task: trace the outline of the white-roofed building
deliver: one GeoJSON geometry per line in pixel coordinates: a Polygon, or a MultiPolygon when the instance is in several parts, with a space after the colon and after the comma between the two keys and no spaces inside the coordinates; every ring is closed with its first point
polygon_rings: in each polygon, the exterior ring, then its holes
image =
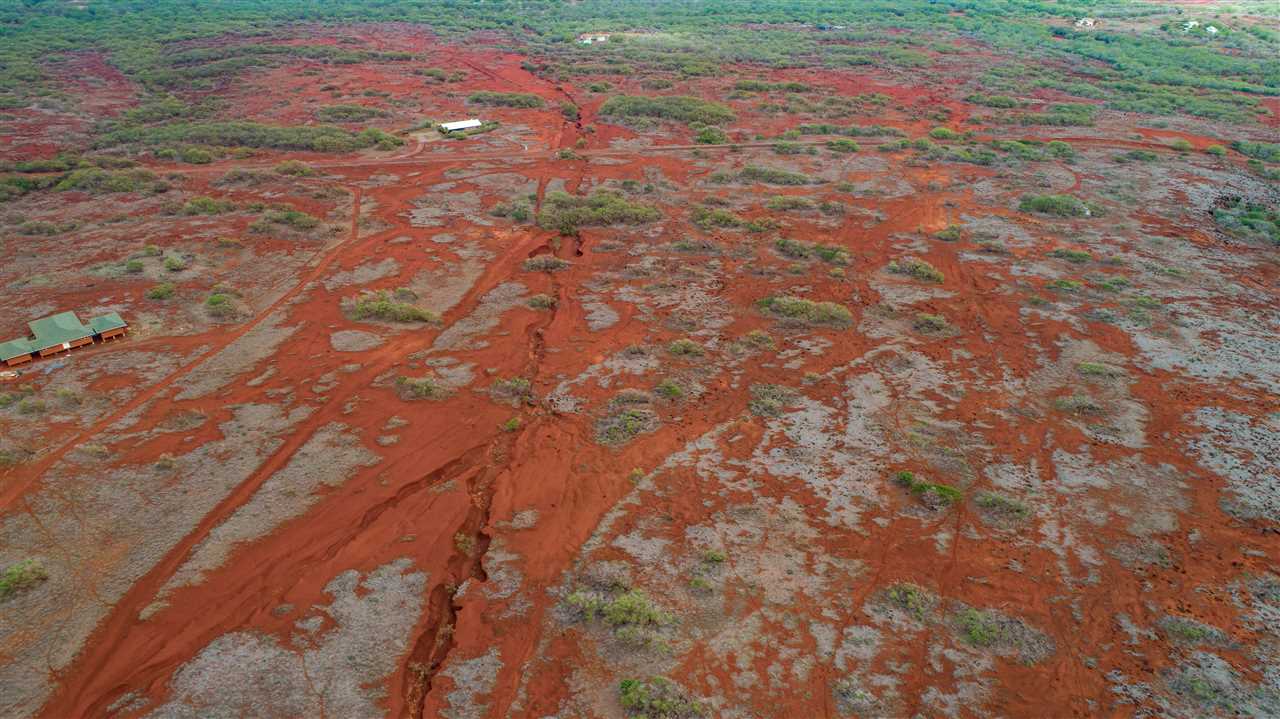
{"type": "Polygon", "coordinates": [[[473,118],[465,120],[441,123],[438,128],[443,132],[452,132],[480,127],[482,123],[480,119],[473,118]]]}

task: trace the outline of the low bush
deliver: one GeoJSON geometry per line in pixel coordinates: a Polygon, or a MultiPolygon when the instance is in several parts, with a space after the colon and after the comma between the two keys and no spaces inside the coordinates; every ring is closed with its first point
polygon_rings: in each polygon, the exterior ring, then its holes
{"type": "Polygon", "coordinates": [[[1025,212],[1032,212],[1063,217],[1087,217],[1096,214],[1095,209],[1083,201],[1071,195],[1057,194],[1059,195],[1041,195],[1024,197],[1020,202],[1019,209],[1025,212]]]}
{"type": "Polygon", "coordinates": [[[307,177],[317,174],[313,168],[305,163],[295,160],[288,160],[278,164],[273,168],[276,173],[289,176],[300,177],[307,177]]]}
{"type": "Polygon", "coordinates": [[[730,108],[722,104],[688,96],[665,96],[653,97],[620,95],[611,98],[600,107],[599,115],[607,117],[630,118],[639,117],[674,120],[688,124],[699,123],[706,125],[720,125],[734,120],[736,116],[730,108]]]}
{"type": "Polygon", "coordinates": [[[385,117],[391,114],[382,109],[358,105],[343,104],[321,107],[316,112],[317,118],[323,122],[362,122],[374,118],[385,117]]]}
{"type": "Polygon", "coordinates": [[[661,212],[655,206],[629,202],[621,193],[598,190],[587,196],[576,196],[561,192],[548,193],[544,200],[543,209],[538,215],[538,224],[545,229],[555,230],[566,235],[574,234],[583,226],[603,226],[619,224],[643,224],[661,219],[661,212]]]}
{"type": "Polygon", "coordinates": [[[518,108],[541,108],[545,102],[539,96],[525,93],[513,93],[482,91],[471,94],[467,99],[469,103],[491,106],[496,106],[518,108]]]}
{"type": "Polygon", "coordinates": [[[750,398],[748,402],[748,409],[752,414],[762,417],[776,417],[780,415],[788,404],[794,402],[797,394],[789,388],[783,386],[771,384],[755,384],[750,387],[750,398]]]}
{"type": "Polygon", "coordinates": [[[798,186],[812,184],[809,176],[774,168],[760,166],[748,165],[738,175],[738,179],[744,181],[786,186],[798,186]]]}
{"type": "Polygon", "coordinates": [[[914,258],[906,258],[901,261],[891,261],[887,268],[890,273],[907,275],[919,280],[936,283],[942,283],[945,279],[944,274],[926,261],[914,258]]]}
{"type": "Polygon", "coordinates": [[[448,396],[448,390],[434,378],[429,376],[417,378],[413,378],[405,376],[399,376],[396,381],[396,387],[401,397],[405,399],[416,400],[420,399],[435,400],[443,399],[448,396]]]}
{"type": "Polygon", "coordinates": [[[806,325],[821,325],[837,327],[844,327],[852,323],[852,314],[848,308],[838,303],[824,301],[816,302],[803,298],[783,295],[764,298],[758,301],[757,305],[766,314],[781,320],[806,325]]]}
{"type": "Polygon", "coordinates": [[[0,601],[6,600],[23,591],[31,589],[42,582],[48,580],[48,573],[37,559],[26,559],[6,567],[0,574],[0,601]]]}
{"type": "Polygon", "coordinates": [[[962,493],[957,489],[948,485],[936,483],[930,483],[917,479],[913,472],[907,471],[900,471],[894,476],[894,481],[905,488],[912,494],[918,496],[927,504],[936,508],[948,506],[957,502],[962,498],[962,493]]]}
{"type": "Polygon", "coordinates": [[[531,271],[554,272],[569,267],[571,263],[567,261],[549,254],[543,254],[525,260],[522,266],[525,271],[531,271]]]}
{"type": "Polygon", "coordinates": [[[435,314],[411,304],[395,300],[384,290],[360,295],[351,305],[351,315],[356,320],[375,320],[406,323],[432,323],[440,320],[435,314]]]}

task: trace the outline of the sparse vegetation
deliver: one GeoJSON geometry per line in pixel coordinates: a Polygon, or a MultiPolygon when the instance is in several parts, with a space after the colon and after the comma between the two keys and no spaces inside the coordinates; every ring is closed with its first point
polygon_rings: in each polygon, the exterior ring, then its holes
{"type": "Polygon", "coordinates": [[[624,679],[619,683],[619,701],[632,719],[692,719],[705,716],[705,711],[702,706],[686,697],[682,689],[673,682],[663,677],[653,677],[648,680],[624,679]]]}
{"type": "Polygon", "coordinates": [[[629,202],[621,193],[599,190],[587,196],[575,196],[562,192],[547,193],[542,210],[538,215],[538,224],[545,229],[555,230],[565,235],[572,235],[582,227],[622,224],[642,224],[656,221],[661,218],[661,213],[655,206],[629,202]]]}
{"type": "Polygon", "coordinates": [[[409,303],[396,300],[385,290],[362,294],[352,302],[350,312],[352,317],[357,320],[371,320],[406,323],[436,323],[440,319],[433,313],[409,303]]]}
{"type": "Polygon", "coordinates": [[[29,590],[48,579],[48,574],[39,560],[33,559],[27,559],[8,566],[0,574],[0,601],[7,600],[24,591],[29,590]]]}
{"type": "Polygon", "coordinates": [[[755,384],[750,387],[750,396],[748,407],[752,414],[762,417],[776,417],[781,415],[787,404],[794,402],[797,396],[795,392],[789,388],[778,385],[768,384],[755,384]]]}
{"type": "Polygon", "coordinates": [[[942,283],[945,279],[944,274],[926,261],[914,258],[906,258],[900,261],[892,261],[887,268],[890,273],[906,275],[922,281],[937,283],[942,283]]]}
{"type": "Polygon", "coordinates": [[[433,377],[427,376],[415,378],[400,375],[396,380],[396,387],[402,399],[417,400],[421,399],[432,400],[440,400],[448,396],[448,390],[433,377]]]}
{"type": "Polygon", "coordinates": [[[153,300],[165,300],[170,298],[176,293],[176,287],[173,283],[165,282],[154,286],[146,292],[146,298],[153,300]]]}
{"type": "Polygon", "coordinates": [[[554,309],[557,304],[555,298],[545,294],[538,294],[531,296],[528,300],[528,306],[533,309],[554,309]]]}
{"type": "Polygon", "coordinates": [[[1041,195],[1024,197],[1019,204],[1019,209],[1026,212],[1032,212],[1062,217],[1088,217],[1100,214],[1097,207],[1084,202],[1072,195],[1041,195]]]}
{"type": "Polygon", "coordinates": [[[517,108],[542,108],[545,102],[538,96],[525,93],[520,93],[481,91],[468,96],[468,102],[481,105],[517,108]]]}
{"type": "Polygon", "coordinates": [[[923,503],[932,508],[937,509],[952,505],[960,501],[962,497],[960,490],[945,484],[925,482],[916,478],[915,474],[910,471],[900,471],[893,477],[896,483],[905,488],[912,494],[920,498],[923,503]]]}
{"type": "Polygon", "coordinates": [[[852,323],[852,314],[848,308],[841,304],[825,301],[817,302],[802,298],[784,295],[764,298],[757,303],[759,308],[770,316],[793,323],[805,325],[822,325],[836,327],[845,327],[852,323]]]}
{"type": "Polygon", "coordinates": [[[523,262],[522,266],[525,271],[552,272],[558,271],[569,267],[571,263],[567,261],[549,254],[543,254],[527,259],[523,262]]]}
{"type": "Polygon", "coordinates": [[[602,116],[620,118],[646,118],[672,120],[688,124],[697,123],[704,125],[719,125],[732,121],[736,117],[732,110],[722,104],[688,96],[665,96],[653,97],[620,95],[610,98],[601,107],[599,112],[602,116]]]}

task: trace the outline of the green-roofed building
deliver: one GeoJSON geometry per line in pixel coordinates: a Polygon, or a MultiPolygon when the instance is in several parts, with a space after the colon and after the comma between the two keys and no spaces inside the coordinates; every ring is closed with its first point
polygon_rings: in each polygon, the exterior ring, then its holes
{"type": "Polygon", "coordinates": [[[30,338],[21,338],[0,343],[0,361],[9,366],[25,363],[37,357],[44,357],[124,334],[128,327],[118,313],[110,313],[91,319],[88,325],[83,324],[73,312],[64,312],[28,323],[31,334],[30,338]]]}

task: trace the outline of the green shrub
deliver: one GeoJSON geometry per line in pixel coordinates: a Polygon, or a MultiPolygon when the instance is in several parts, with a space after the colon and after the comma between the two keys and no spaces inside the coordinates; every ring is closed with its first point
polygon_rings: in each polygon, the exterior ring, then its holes
{"type": "Polygon", "coordinates": [[[699,704],[687,698],[682,691],[674,682],[662,677],[653,677],[646,681],[631,679],[623,679],[619,685],[619,701],[630,717],[642,719],[690,719],[705,716],[705,709],[699,704]]]}
{"type": "Polygon", "coordinates": [[[215,215],[235,210],[235,203],[225,200],[218,200],[204,195],[190,199],[181,206],[180,213],[184,215],[215,215]]]}
{"type": "Polygon", "coordinates": [[[782,320],[808,325],[823,325],[837,327],[844,327],[852,323],[852,314],[847,307],[833,302],[816,302],[806,299],[783,295],[764,298],[756,303],[762,311],[769,315],[782,320]]]}
{"type": "Polygon", "coordinates": [[[352,303],[351,314],[356,320],[375,320],[408,323],[429,323],[438,322],[439,318],[433,313],[408,303],[396,301],[384,290],[361,295],[352,303]]]}
{"type": "Polygon", "coordinates": [[[81,191],[95,194],[133,192],[157,192],[168,188],[152,173],[145,170],[133,170],[114,172],[97,168],[86,168],[72,171],[61,178],[53,188],[57,191],[81,191]]]}
{"type": "Polygon", "coordinates": [[[141,145],[153,147],[170,146],[181,143],[219,147],[269,148],[323,152],[346,152],[373,147],[389,149],[403,145],[403,140],[372,128],[356,133],[328,125],[288,127],[265,125],[247,121],[201,123],[181,122],[146,127],[128,126],[99,135],[95,143],[95,147],[111,147],[121,145],[141,145]]]}
{"type": "Polygon", "coordinates": [[[659,396],[669,400],[675,400],[681,398],[685,393],[683,388],[673,380],[667,379],[658,384],[653,391],[659,396]]]}
{"type": "Polygon", "coordinates": [[[528,301],[528,307],[535,309],[552,309],[556,307],[557,303],[555,298],[545,294],[537,294],[530,297],[528,301]]]}
{"type": "Polygon", "coordinates": [[[543,208],[538,215],[538,224],[545,229],[555,230],[566,235],[574,234],[583,226],[603,226],[619,224],[643,224],[661,219],[661,212],[655,206],[629,202],[622,194],[610,191],[598,190],[587,196],[575,196],[562,192],[548,193],[544,199],[543,208]]]}
{"type": "Polygon", "coordinates": [[[900,471],[894,476],[894,481],[908,490],[914,495],[920,496],[930,503],[935,503],[941,506],[951,505],[959,501],[962,497],[962,493],[957,489],[948,485],[936,483],[929,483],[917,479],[912,471],[900,471]]]}
{"type": "Polygon", "coordinates": [[[859,152],[861,148],[859,144],[855,141],[843,138],[832,140],[825,143],[826,147],[836,152],[849,154],[859,152]]]}
{"type": "Polygon", "coordinates": [[[576,104],[568,101],[564,101],[560,103],[560,110],[563,117],[570,122],[577,122],[580,118],[580,111],[576,104]]]}
{"type": "Polygon", "coordinates": [[[179,257],[173,256],[169,256],[164,258],[163,265],[164,269],[170,272],[179,272],[187,269],[188,265],[186,261],[179,257]]]}
{"type": "Polygon", "coordinates": [[[359,105],[344,104],[321,107],[316,112],[317,118],[323,122],[362,122],[377,117],[385,117],[390,114],[386,111],[381,109],[359,105]]]}
{"type": "Polygon", "coordinates": [[[486,91],[482,91],[471,94],[467,99],[470,103],[483,105],[519,108],[541,108],[545,102],[539,96],[525,93],[510,93],[486,91]]]}
{"type": "Polygon", "coordinates": [[[957,225],[950,225],[934,234],[934,238],[944,241],[950,242],[957,241],[963,238],[963,228],[957,225]]]}
{"type": "Polygon", "coordinates": [[[1023,519],[1030,513],[1028,507],[1016,499],[1000,494],[989,492],[981,492],[976,496],[975,501],[978,506],[999,517],[1010,519],[1023,519]]]}
{"type": "Polygon", "coordinates": [[[667,349],[673,355],[685,357],[701,357],[705,352],[704,348],[696,342],[687,338],[683,338],[674,341],[669,344],[667,349]]]}
{"type": "Polygon", "coordinates": [[[522,266],[525,271],[531,271],[554,272],[569,267],[571,263],[567,261],[549,254],[535,256],[524,261],[522,266]]]}
{"type": "Polygon", "coordinates": [[[168,299],[173,296],[176,291],[176,286],[172,283],[165,282],[157,285],[149,289],[146,293],[146,298],[154,300],[163,300],[168,299]]]}
{"type": "Polygon", "coordinates": [[[926,261],[914,258],[906,258],[901,261],[891,261],[887,268],[890,273],[907,275],[923,281],[941,283],[945,280],[944,274],[926,261]]]}
{"type": "Polygon", "coordinates": [[[734,120],[736,116],[731,109],[719,103],[712,102],[689,96],[669,96],[651,97],[622,95],[612,97],[601,106],[599,114],[606,117],[630,118],[639,117],[675,120],[686,124],[699,123],[706,125],[720,125],[734,120]]]}
{"type": "Polygon", "coordinates": [[[956,623],[961,632],[962,637],[968,644],[979,647],[989,647],[1001,641],[1005,637],[1005,632],[998,619],[988,613],[971,608],[966,608],[956,615],[956,623]]]}
{"type": "Polygon", "coordinates": [[[1079,264],[1086,263],[1092,260],[1092,256],[1089,252],[1065,248],[1056,248],[1047,254],[1052,257],[1066,260],[1073,263],[1079,264]]]}
{"type": "Polygon", "coordinates": [[[1213,144],[1206,147],[1206,153],[1217,157],[1224,157],[1227,153],[1227,149],[1223,146],[1219,144],[1213,144]]]}
{"type": "Polygon", "coordinates": [[[296,210],[270,210],[249,226],[250,231],[259,234],[270,234],[277,227],[284,227],[299,231],[305,231],[314,229],[320,225],[321,220],[307,213],[296,210]]]}
{"type": "Polygon", "coordinates": [[[438,400],[448,397],[448,391],[433,378],[429,376],[417,378],[413,378],[405,376],[399,376],[396,381],[396,386],[401,396],[406,399],[417,400],[417,399],[438,400]]]}
{"type": "Polygon", "coordinates": [[[278,164],[273,168],[275,172],[279,174],[297,177],[307,177],[317,174],[313,168],[305,163],[295,160],[288,160],[278,164]]]}
{"type": "Polygon", "coordinates": [[[797,186],[811,184],[811,180],[809,176],[774,168],[748,165],[738,174],[738,178],[744,181],[787,186],[797,186]]]}
{"type": "Polygon", "coordinates": [[[750,398],[748,402],[748,409],[754,415],[764,417],[776,417],[780,415],[788,404],[794,402],[796,398],[796,393],[787,387],[771,384],[755,384],[750,387],[750,398]]]}
{"type": "Polygon", "coordinates": [[[1247,141],[1238,141],[1231,142],[1231,147],[1245,156],[1267,162],[1275,163],[1280,162],[1280,143],[1274,143],[1247,141]]]}
{"type": "Polygon", "coordinates": [[[729,140],[728,135],[721,129],[710,125],[699,128],[695,135],[695,142],[699,144],[727,144],[729,140]]]}
{"type": "Polygon", "coordinates": [[[936,314],[918,313],[913,323],[913,328],[920,332],[929,333],[935,333],[948,331],[951,327],[945,317],[936,314]]]}
{"type": "Polygon", "coordinates": [[[1191,151],[1193,149],[1193,145],[1187,140],[1183,138],[1177,138],[1171,142],[1171,148],[1178,152],[1183,153],[1191,151]]]}
{"type": "Polygon", "coordinates": [[[132,274],[137,274],[143,272],[144,268],[144,264],[141,260],[135,259],[131,259],[126,262],[125,267],[125,272],[132,274]]]}
{"type": "Polygon", "coordinates": [[[6,567],[0,574],[0,601],[6,600],[23,591],[28,590],[48,579],[48,575],[42,564],[37,559],[26,559],[6,567]]]}
{"type": "Polygon", "coordinates": [[[766,208],[772,210],[778,211],[801,210],[813,209],[815,206],[812,200],[804,197],[782,196],[778,195],[770,198],[766,203],[766,208]]]}
{"type": "Polygon", "coordinates": [[[1024,197],[1019,204],[1019,209],[1026,212],[1033,212],[1063,217],[1087,217],[1095,214],[1094,209],[1084,202],[1073,196],[1060,194],[1058,195],[1041,195],[1024,197]]]}
{"type": "Polygon", "coordinates": [[[934,139],[941,141],[950,141],[959,139],[962,135],[946,127],[935,127],[929,132],[929,136],[934,139]]]}
{"type": "Polygon", "coordinates": [[[216,318],[228,318],[233,316],[237,313],[232,298],[229,294],[215,292],[208,297],[205,302],[205,310],[212,316],[216,318]]]}

